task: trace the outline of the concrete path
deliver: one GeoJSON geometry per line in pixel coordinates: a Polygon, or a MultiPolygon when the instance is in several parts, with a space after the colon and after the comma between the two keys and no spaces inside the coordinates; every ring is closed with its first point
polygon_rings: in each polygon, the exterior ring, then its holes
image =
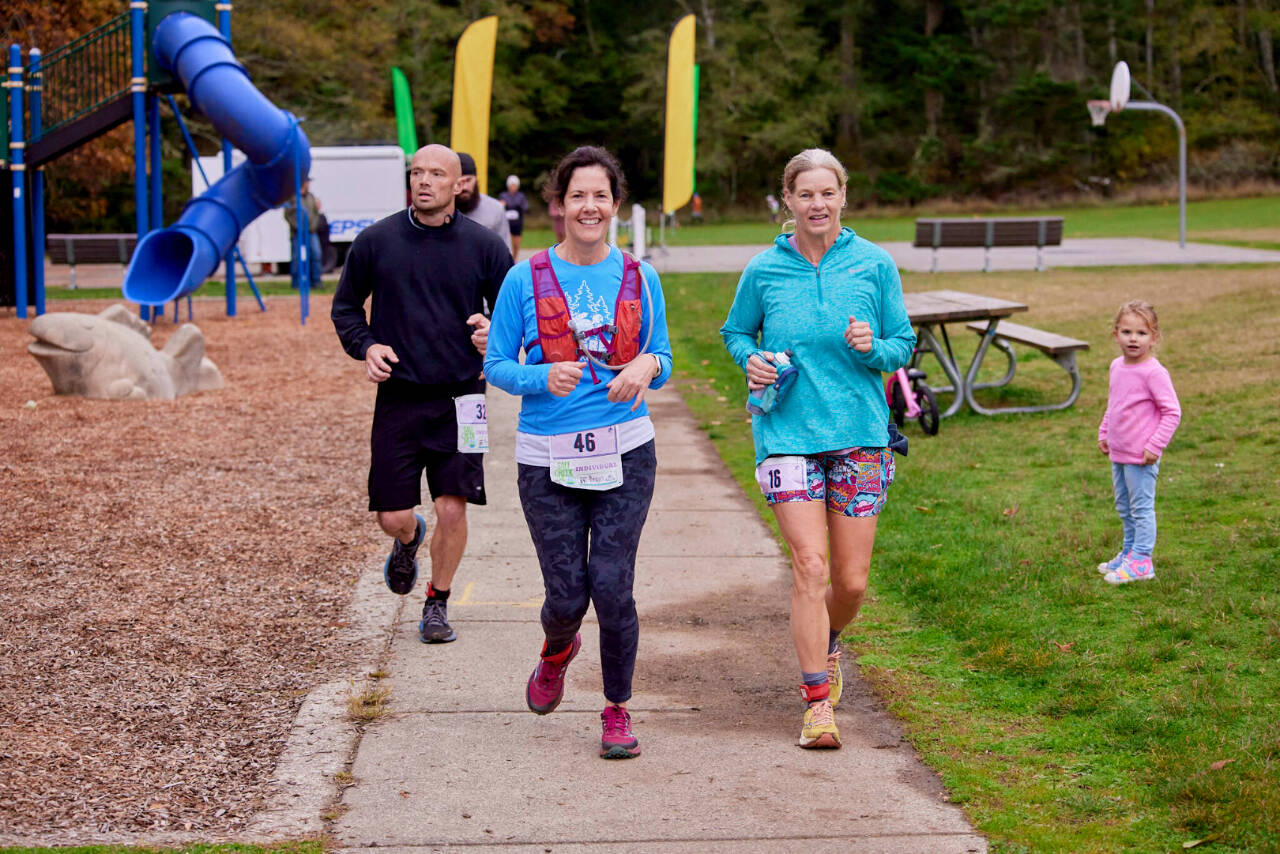
{"type": "Polygon", "coordinates": [[[416,638],[421,592],[403,599],[384,667],[393,686],[389,714],[366,728],[330,835],[339,850],[413,854],[438,851],[564,852],[593,850],[687,852],[807,852],[820,849],[856,852],[985,852],[986,843],[946,799],[940,786],[847,663],[848,688],[836,715],[845,744],[841,751],[807,752],[794,746],[803,712],[794,685],[798,678],[787,625],[789,571],[779,549],[674,390],[652,397],[660,466],[657,490],[640,549],[636,590],[641,616],[641,644],[631,709],[644,754],[632,760],[607,762],[597,757],[603,701],[594,614],[583,628],[584,649],[569,671],[565,700],[553,715],[538,717],[525,708],[524,686],[540,645],[541,579],[516,493],[513,454],[516,400],[491,388],[489,410],[493,448],[486,465],[489,507],[472,509],[469,544],[448,609],[459,638],[453,644],[424,646],[416,638]]]}
{"type": "MultiPolygon", "coordinates": [[[[1280,252],[1192,242],[1182,249],[1176,242],[1139,238],[1065,239],[1061,246],[1044,248],[1043,259],[1046,267],[1134,266],[1168,264],[1193,264],[1280,263],[1280,252]]],[[[751,258],[767,246],[743,246],[650,247],[650,261],[659,272],[740,272],[751,258]]],[[[929,273],[932,264],[930,248],[913,248],[909,242],[887,242],[879,244],[889,252],[901,270],[929,273]]],[[[939,272],[974,272],[983,270],[983,250],[979,248],[955,248],[938,251],[939,272]]],[[[994,248],[990,253],[992,271],[1031,270],[1035,268],[1036,252],[1034,247],[994,248]]]]}
{"type": "MultiPolygon", "coordinates": [[[[1263,250],[1202,243],[1189,243],[1184,250],[1176,242],[1139,238],[1082,239],[1066,239],[1060,247],[1049,247],[1044,250],[1044,262],[1047,267],[1130,266],[1170,264],[1195,264],[1280,263],[1280,251],[1263,250]]],[[[659,272],[740,272],[750,258],[768,246],[762,244],[733,246],[651,247],[649,260],[659,272]]],[[[914,248],[908,242],[887,242],[880,244],[893,256],[901,270],[928,272],[931,268],[931,250],[914,248]]],[[[956,248],[938,252],[939,272],[982,271],[983,249],[956,248]]],[[[1035,268],[1035,248],[1018,247],[991,249],[991,266],[994,271],[1030,270],[1035,268]]],[[[78,287],[120,287],[124,270],[119,264],[77,266],[78,287]]],[[[65,287],[69,279],[67,266],[46,264],[47,287],[65,287]]],[[[534,250],[522,250],[521,260],[530,257],[534,250]]],[[[259,276],[261,280],[284,280],[277,276],[259,276]]]]}

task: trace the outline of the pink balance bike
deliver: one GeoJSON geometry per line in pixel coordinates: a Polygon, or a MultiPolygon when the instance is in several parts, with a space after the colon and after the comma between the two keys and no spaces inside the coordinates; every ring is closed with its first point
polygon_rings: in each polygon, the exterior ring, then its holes
{"type": "Polygon", "coordinates": [[[938,433],[940,422],[939,410],[934,391],[924,382],[927,373],[915,367],[903,367],[892,373],[886,381],[886,398],[894,421],[898,427],[902,427],[908,417],[917,420],[926,435],[934,435],[938,433]]]}

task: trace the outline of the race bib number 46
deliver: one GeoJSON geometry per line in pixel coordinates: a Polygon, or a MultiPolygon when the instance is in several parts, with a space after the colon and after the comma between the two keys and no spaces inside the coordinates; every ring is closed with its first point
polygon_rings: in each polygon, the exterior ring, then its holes
{"type": "Polygon", "coordinates": [[[756,479],[765,495],[773,495],[778,493],[802,491],[807,490],[806,475],[806,462],[804,456],[779,456],[768,458],[756,468],[756,479]]]}
{"type": "Polygon", "coordinates": [[[454,398],[457,427],[457,448],[460,453],[486,453],[489,449],[487,426],[486,400],[484,394],[478,393],[454,398]]]}
{"type": "Polygon", "coordinates": [[[621,455],[619,451],[616,425],[602,428],[552,435],[551,442],[550,475],[553,482],[567,487],[592,490],[607,490],[622,485],[623,479],[621,455]]]}

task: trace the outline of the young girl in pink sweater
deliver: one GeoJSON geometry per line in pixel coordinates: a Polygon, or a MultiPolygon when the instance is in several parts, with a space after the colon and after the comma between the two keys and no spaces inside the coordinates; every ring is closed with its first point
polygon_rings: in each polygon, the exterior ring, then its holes
{"type": "Polygon", "coordinates": [[[1145,301],[1133,300],[1121,306],[1114,320],[1113,334],[1122,354],[1111,363],[1108,404],[1098,431],[1098,447],[1112,462],[1115,506],[1122,522],[1123,544],[1118,555],[1097,567],[1109,584],[1120,584],[1155,578],[1152,556],[1156,540],[1155,489],[1161,455],[1178,426],[1182,412],[1168,372],[1155,358],[1152,351],[1161,336],[1155,309],[1145,301]]]}

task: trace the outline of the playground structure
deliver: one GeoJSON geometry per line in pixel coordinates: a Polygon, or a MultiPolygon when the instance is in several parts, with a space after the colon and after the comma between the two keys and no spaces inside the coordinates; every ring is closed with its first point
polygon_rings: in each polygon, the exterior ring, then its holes
{"type": "MultiPolygon", "coordinates": [[[[235,244],[241,231],[261,213],[297,195],[310,166],[310,146],[295,117],[273,105],[255,88],[230,47],[230,3],[207,0],[133,0],[128,11],[46,56],[33,47],[25,70],[19,45],[9,47],[7,98],[0,101],[0,159],[0,168],[8,172],[13,192],[11,246],[8,234],[0,235],[0,248],[9,250],[13,300],[20,318],[33,303],[37,315],[44,314],[44,165],[127,121],[133,120],[137,246],[122,283],[125,298],[141,305],[144,320],[157,315],[166,303],[188,297],[223,263],[226,275],[226,312],[236,315],[235,263],[238,259],[261,308],[266,308],[235,244]],[[161,101],[166,99],[194,159],[199,155],[171,94],[182,91],[222,136],[223,178],[188,202],[176,224],[163,228],[161,172],[161,101]],[[247,161],[231,169],[233,146],[247,154],[247,161]]],[[[302,323],[308,315],[307,232],[306,212],[301,210],[294,278],[300,292],[302,323]]]]}

